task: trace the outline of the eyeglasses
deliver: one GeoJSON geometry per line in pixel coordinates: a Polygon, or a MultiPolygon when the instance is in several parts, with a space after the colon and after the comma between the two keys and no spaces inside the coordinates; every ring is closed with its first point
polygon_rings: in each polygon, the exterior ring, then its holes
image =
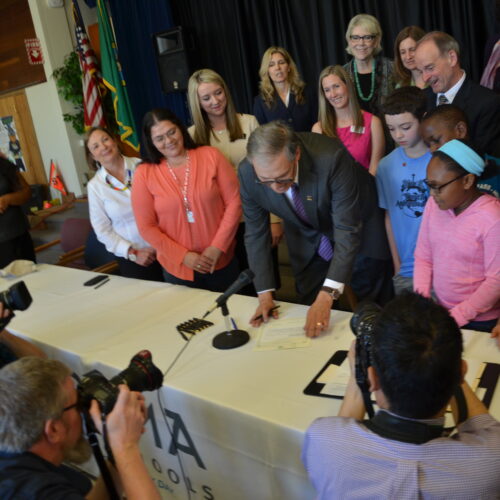
{"type": "Polygon", "coordinates": [[[362,36],[356,35],[350,35],[350,40],[356,42],[363,40],[363,41],[368,42],[372,41],[378,36],[376,35],[366,35],[362,36]]]}
{"type": "Polygon", "coordinates": [[[271,185],[273,184],[277,184],[280,186],[291,184],[296,181],[295,180],[295,176],[297,163],[295,162],[291,168],[293,177],[291,178],[279,178],[271,179],[263,181],[256,179],[255,182],[256,184],[263,185],[269,187],[273,186],[271,185]]]}
{"type": "Polygon", "coordinates": [[[445,183],[439,186],[437,186],[431,185],[427,179],[424,180],[424,182],[430,190],[437,191],[435,192],[440,193],[442,190],[444,188],[450,184],[463,177],[469,174],[466,172],[445,183]]]}

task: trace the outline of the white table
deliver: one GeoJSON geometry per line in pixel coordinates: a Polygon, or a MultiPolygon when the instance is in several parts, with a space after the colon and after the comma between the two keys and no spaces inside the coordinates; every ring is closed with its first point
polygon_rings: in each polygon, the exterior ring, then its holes
{"type": "MultiPolygon", "coordinates": [[[[171,438],[154,393],[145,393],[150,411],[147,431],[140,442],[144,457],[152,476],[165,498],[188,498],[187,489],[191,488],[191,497],[199,499],[305,499],[314,497],[314,491],[308,480],[300,459],[300,451],[305,430],[316,417],[337,414],[340,400],[304,395],[302,391],[336,350],[348,348],[353,337],[348,325],[350,314],[332,311],[332,330],[313,341],[309,348],[259,352],[254,351],[256,330],[245,326],[256,306],[256,299],[235,295],[228,302],[231,313],[240,327],[249,330],[251,341],[243,347],[228,351],[215,350],[211,344],[212,338],[225,327],[220,312],[216,310],[209,318],[215,325],[195,336],[168,376],[160,393],[164,407],[168,410],[167,419],[183,451],[179,452],[187,482],[186,486],[177,456],[169,452],[171,438]]],[[[27,311],[18,313],[9,326],[10,330],[32,340],[50,356],[62,360],[80,374],[96,367],[108,378],[127,367],[131,357],[141,349],[150,349],[156,366],[165,371],[185,343],[174,326],[193,317],[201,317],[219,294],[172,285],[127,279],[113,276],[110,282],[97,289],[82,286],[94,273],[41,264],[39,271],[23,277],[35,301],[27,311]]],[[[465,332],[466,357],[500,363],[500,353],[487,334],[465,332]]],[[[280,312],[281,317],[305,317],[306,307],[282,302],[280,312]]],[[[500,395],[496,394],[492,406],[494,416],[500,418],[500,395]]],[[[14,282],[0,278],[0,292],[14,282]]]]}

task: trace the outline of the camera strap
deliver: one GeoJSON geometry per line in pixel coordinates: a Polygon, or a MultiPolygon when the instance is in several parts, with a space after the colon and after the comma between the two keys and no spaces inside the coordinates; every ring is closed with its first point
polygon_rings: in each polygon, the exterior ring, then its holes
{"type": "Polygon", "coordinates": [[[422,444],[442,436],[444,431],[444,426],[440,425],[432,425],[417,421],[403,418],[390,414],[385,411],[379,411],[372,419],[363,421],[364,425],[373,432],[383,437],[393,440],[415,444],[422,444]]]}

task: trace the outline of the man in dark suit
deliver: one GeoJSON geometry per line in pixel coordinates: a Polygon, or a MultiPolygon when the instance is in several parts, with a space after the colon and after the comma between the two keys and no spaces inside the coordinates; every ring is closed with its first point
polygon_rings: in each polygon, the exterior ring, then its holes
{"type": "Polygon", "coordinates": [[[256,129],[250,137],[247,147],[247,157],[239,166],[240,187],[246,226],[245,241],[250,266],[256,276],[254,283],[259,297],[259,307],[250,321],[255,327],[261,323],[260,314],[266,322],[274,305],[272,296],[275,286],[272,260],[270,256],[271,240],[269,225],[269,212],[282,218],[298,295],[303,303],[310,304],[305,329],[308,336],[316,336],[328,327],[331,307],[343,291],[344,285],[350,283],[358,299],[368,298],[383,301],[388,299],[387,282],[390,277],[390,258],[381,211],[378,206],[373,176],[355,162],[339,140],[312,133],[295,133],[282,122],[272,122],[256,129]]]}
{"type": "Polygon", "coordinates": [[[475,83],[468,77],[460,66],[459,51],[459,46],[456,40],[445,32],[434,31],[427,34],[418,42],[415,57],[417,68],[422,72],[424,81],[430,86],[426,88],[428,103],[428,109],[432,109],[441,104],[453,104],[459,107],[465,112],[469,122],[471,139],[476,148],[483,154],[488,154],[500,158],[500,96],[490,90],[475,83]]]}

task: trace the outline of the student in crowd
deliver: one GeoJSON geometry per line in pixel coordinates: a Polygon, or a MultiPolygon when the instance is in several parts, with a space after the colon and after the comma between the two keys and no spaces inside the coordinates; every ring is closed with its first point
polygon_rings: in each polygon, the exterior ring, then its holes
{"type": "MultiPolygon", "coordinates": [[[[210,69],[201,69],[191,75],[188,86],[188,99],[193,125],[187,129],[196,144],[213,146],[220,150],[237,171],[238,165],[246,156],[246,146],[250,135],[259,125],[256,119],[253,115],[237,113],[227,84],[219,74],[210,69]]],[[[245,225],[241,221],[236,237],[237,242],[235,252],[238,259],[240,270],[248,269],[248,262],[244,242],[245,225]]],[[[271,213],[270,222],[273,249],[277,247],[283,236],[284,231],[280,219],[271,213]]],[[[251,284],[245,291],[249,293],[255,293],[251,284]]],[[[277,253],[275,249],[275,258],[277,263],[277,253]]]]}
{"type": "MultiPolygon", "coordinates": [[[[436,151],[440,146],[453,139],[458,139],[469,140],[468,125],[467,118],[465,114],[461,109],[454,105],[448,104],[444,104],[433,109],[426,114],[422,122],[421,129],[422,135],[424,140],[432,152],[436,151]]],[[[489,160],[484,172],[478,180],[477,186],[480,190],[497,197],[500,198],[500,167],[498,164],[498,160],[485,154],[485,159],[489,160]]]]}
{"type": "Polygon", "coordinates": [[[385,148],[385,143],[383,127],[379,118],[368,112],[361,109],[352,80],[343,67],[337,65],[324,68],[319,77],[319,111],[318,120],[312,128],[312,132],[321,133],[330,137],[339,138],[355,160],[368,170],[371,174],[375,175],[378,164],[383,155],[385,148]]]}
{"type": "Polygon", "coordinates": [[[29,224],[26,216],[23,212],[21,205],[29,201],[31,195],[31,191],[29,186],[19,171],[17,166],[0,154],[0,268],[5,267],[13,261],[19,259],[24,259],[36,262],[36,259],[32,239],[29,232],[29,224]]]}
{"type": "Polygon", "coordinates": [[[393,62],[379,54],[382,50],[381,44],[382,32],[378,19],[368,14],[358,14],[350,20],[346,33],[347,53],[353,56],[352,60],[347,63],[344,67],[353,79],[360,102],[361,108],[381,118],[381,107],[384,97],[390,94],[394,88],[393,77],[393,62]]]}
{"type": "Polygon", "coordinates": [[[407,26],[400,31],[395,40],[394,49],[394,80],[396,88],[404,86],[416,86],[422,89],[427,86],[423,79],[421,71],[417,70],[415,59],[415,52],[418,41],[425,35],[425,31],[421,28],[417,26],[407,26]]]}
{"type": "Polygon", "coordinates": [[[223,292],[238,276],[238,264],[234,256],[235,236],[242,212],[237,178],[234,169],[221,152],[211,146],[197,146],[188,133],[186,128],[176,115],[165,109],[154,109],[146,114],[143,120],[144,163],[137,169],[132,192],[132,204],[140,234],[155,248],[166,282],[223,292]]]}
{"type": "Polygon", "coordinates": [[[313,92],[302,80],[295,63],[285,48],[273,46],[267,49],[263,55],[259,72],[260,79],[259,88],[259,95],[254,98],[254,114],[260,125],[276,120],[281,120],[285,122],[295,131],[310,131],[317,118],[317,99],[313,92]]]}
{"type": "Polygon", "coordinates": [[[426,97],[422,90],[409,86],[395,90],[386,100],[383,106],[386,124],[394,141],[399,146],[381,160],[377,171],[376,180],[380,207],[385,210],[385,224],[393,261],[395,274],[393,278],[395,293],[399,294],[404,290],[413,290],[414,251],[425,205],[428,197],[428,190],[425,182],[427,165],[431,156],[418,129],[426,108],[426,97]]]}
{"type": "Polygon", "coordinates": [[[427,168],[427,182],[431,195],[426,205],[415,252],[414,289],[428,298],[433,290],[439,302],[448,309],[460,327],[489,332],[495,327],[500,314],[500,251],[500,200],[479,190],[476,183],[484,168],[485,162],[475,151],[460,140],[455,139],[446,143],[435,152],[427,168]]]}
{"type": "Polygon", "coordinates": [[[118,144],[108,130],[100,127],[93,127],[88,131],[85,141],[85,150],[88,164],[92,171],[98,170],[87,186],[88,193],[90,220],[93,228],[99,241],[105,245],[107,250],[116,256],[122,276],[141,279],[163,281],[162,269],[156,259],[156,251],[140,236],[135,219],[131,203],[131,188],[137,164],[141,162],[140,158],[127,157],[121,154],[118,144]]]}

